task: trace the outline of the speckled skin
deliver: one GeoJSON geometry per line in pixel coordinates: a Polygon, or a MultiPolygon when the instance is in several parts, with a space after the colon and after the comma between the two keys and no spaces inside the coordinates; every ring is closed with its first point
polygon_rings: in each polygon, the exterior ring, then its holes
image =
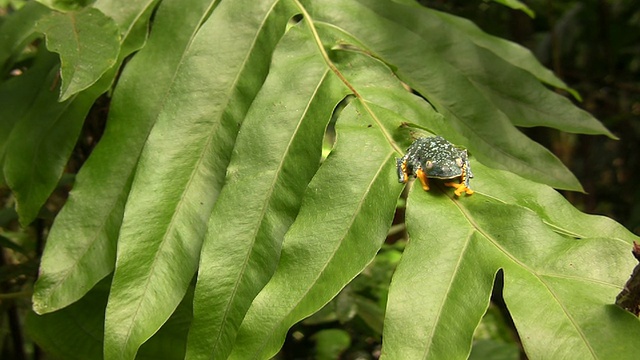
{"type": "Polygon", "coordinates": [[[406,183],[410,175],[420,178],[424,189],[428,190],[427,178],[448,179],[461,178],[461,184],[446,183],[446,185],[455,187],[461,191],[456,190],[456,195],[460,195],[463,190],[469,194],[474,193],[469,187],[469,181],[473,176],[466,149],[459,149],[445,139],[439,136],[434,137],[425,137],[419,138],[408,148],[406,153],[402,158],[396,159],[398,172],[398,180],[402,183],[406,183]]]}

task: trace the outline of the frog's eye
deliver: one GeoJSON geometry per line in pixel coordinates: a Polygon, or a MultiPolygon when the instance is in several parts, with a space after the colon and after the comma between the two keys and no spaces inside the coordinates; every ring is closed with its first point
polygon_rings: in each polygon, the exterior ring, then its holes
{"type": "Polygon", "coordinates": [[[463,162],[461,158],[456,158],[455,161],[458,167],[462,167],[463,166],[463,162]]]}
{"type": "Polygon", "coordinates": [[[429,160],[425,163],[426,170],[432,169],[433,167],[433,162],[429,160]]]}

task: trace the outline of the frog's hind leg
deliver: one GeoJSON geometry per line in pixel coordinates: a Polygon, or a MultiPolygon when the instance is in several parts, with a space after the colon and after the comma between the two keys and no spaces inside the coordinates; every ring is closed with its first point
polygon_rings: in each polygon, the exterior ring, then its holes
{"type": "Polygon", "coordinates": [[[429,191],[428,179],[426,174],[421,168],[416,171],[416,176],[420,181],[422,185],[423,190],[425,191],[429,191]]]}
{"type": "Polygon", "coordinates": [[[403,158],[396,158],[397,173],[398,177],[398,182],[401,183],[407,183],[408,179],[408,173],[406,160],[403,156],[403,158]]]}

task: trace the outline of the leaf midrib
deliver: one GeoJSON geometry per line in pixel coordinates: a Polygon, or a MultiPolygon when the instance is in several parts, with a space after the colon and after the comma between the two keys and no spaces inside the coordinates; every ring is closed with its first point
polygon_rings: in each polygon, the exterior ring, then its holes
{"type": "MultiPolygon", "coordinates": [[[[293,0],[301,11],[306,21],[307,25],[318,48],[327,65],[354,95],[355,97],[359,99],[363,106],[371,116],[386,140],[395,151],[400,154],[404,153],[402,149],[395,142],[392,135],[385,128],[380,120],[371,109],[363,97],[348,80],[331,60],[324,47],[321,39],[318,33],[313,19],[306,9],[300,2],[299,0],[293,0]]],[[[345,33],[349,34],[348,32],[344,31],[345,33]]]]}

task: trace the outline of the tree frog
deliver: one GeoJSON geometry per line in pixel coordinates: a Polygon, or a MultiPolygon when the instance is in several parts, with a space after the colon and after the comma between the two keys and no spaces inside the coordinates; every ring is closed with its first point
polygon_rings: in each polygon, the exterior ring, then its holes
{"type": "Polygon", "coordinates": [[[415,140],[407,150],[406,154],[401,158],[396,158],[398,181],[405,184],[411,174],[421,181],[422,187],[425,191],[429,191],[428,178],[447,179],[460,178],[460,183],[450,182],[443,183],[447,186],[456,188],[454,192],[456,196],[461,196],[463,192],[469,195],[473,194],[473,190],[469,188],[469,181],[473,176],[466,149],[461,149],[455,146],[441,136],[433,137],[422,137],[415,140]]]}

